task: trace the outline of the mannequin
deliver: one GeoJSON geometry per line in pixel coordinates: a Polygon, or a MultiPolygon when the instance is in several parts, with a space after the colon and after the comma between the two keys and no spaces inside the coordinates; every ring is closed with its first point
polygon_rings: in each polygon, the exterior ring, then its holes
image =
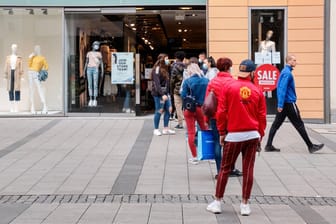
{"type": "Polygon", "coordinates": [[[19,81],[23,80],[23,76],[22,59],[21,57],[17,55],[17,48],[18,48],[17,44],[12,44],[11,47],[11,55],[7,56],[5,66],[4,72],[5,74],[5,78],[7,81],[7,89],[9,93],[10,108],[10,112],[18,112],[18,103],[20,100],[20,86],[21,82],[19,81]]]}
{"type": "Polygon", "coordinates": [[[271,41],[272,35],[273,37],[273,32],[272,30],[268,30],[266,34],[266,38],[265,40],[260,42],[259,46],[259,50],[258,51],[262,53],[273,52],[277,51],[276,50],[275,47],[275,42],[273,41],[271,41]]]}
{"type": "Polygon", "coordinates": [[[99,65],[101,68],[101,76],[103,77],[104,72],[104,68],[101,51],[100,53],[99,50],[100,44],[98,41],[94,41],[92,45],[92,49],[91,51],[87,53],[85,65],[84,70],[84,75],[85,73],[88,81],[88,85],[89,95],[90,99],[88,105],[90,107],[95,107],[97,106],[98,86],[98,81],[99,65]]]}
{"type": "Polygon", "coordinates": [[[36,113],[34,103],[34,90],[35,92],[34,85],[35,85],[38,91],[38,93],[40,97],[42,105],[43,105],[42,114],[47,114],[48,112],[45,98],[44,94],[42,90],[41,82],[38,78],[38,75],[41,70],[48,70],[48,65],[46,59],[41,54],[41,50],[39,45],[34,46],[34,51],[29,57],[28,65],[29,67],[28,75],[29,79],[30,96],[31,106],[31,113],[34,114],[36,113]]]}

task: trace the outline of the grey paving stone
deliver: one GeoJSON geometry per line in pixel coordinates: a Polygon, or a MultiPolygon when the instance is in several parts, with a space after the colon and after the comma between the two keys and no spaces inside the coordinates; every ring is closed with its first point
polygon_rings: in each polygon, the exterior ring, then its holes
{"type": "Polygon", "coordinates": [[[0,224],[7,224],[11,222],[28,208],[29,208],[29,205],[14,203],[16,204],[0,204],[0,224]]]}

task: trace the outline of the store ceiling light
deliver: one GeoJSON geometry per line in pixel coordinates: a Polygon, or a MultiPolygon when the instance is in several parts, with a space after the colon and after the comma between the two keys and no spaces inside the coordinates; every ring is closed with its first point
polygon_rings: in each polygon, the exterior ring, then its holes
{"type": "Polygon", "coordinates": [[[191,10],[193,8],[191,7],[181,7],[178,9],[183,10],[191,10]]]}

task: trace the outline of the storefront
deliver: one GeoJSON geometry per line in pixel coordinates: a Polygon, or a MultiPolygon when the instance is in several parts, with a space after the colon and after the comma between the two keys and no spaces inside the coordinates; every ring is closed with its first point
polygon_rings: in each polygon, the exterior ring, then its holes
{"type": "MultiPolygon", "coordinates": [[[[278,0],[274,1],[260,0],[237,0],[233,1],[209,0],[208,7],[208,35],[209,53],[216,58],[225,55],[231,57],[236,65],[234,69],[237,71],[239,62],[244,58],[250,58],[255,59],[256,54],[261,51],[260,46],[265,39],[268,31],[273,31],[270,40],[273,44],[276,52],[280,53],[280,61],[270,62],[280,69],[284,66],[284,59],[287,54],[295,54],[297,58],[298,64],[294,72],[298,99],[297,103],[301,111],[302,118],[325,122],[331,111],[325,111],[328,107],[326,98],[331,97],[324,91],[329,88],[330,83],[326,83],[326,76],[330,75],[325,73],[325,50],[325,30],[324,26],[325,16],[325,0],[309,0],[305,1],[299,0],[278,0]]],[[[275,91],[266,93],[268,108],[269,111],[274,110],[276,106],[275,91]]]]}
{"type": "MultiPolygon", "coordinates": [[[[10,88],[7,83],[10,74],[6,76],[7,81],[0,85],[0,115],[6,116],[29,115],[57,115],[64,116],[82,113],[96,116],[113,113],[125,113],[129,115],[138,115],[151,113],[150,81],[148,75],[158,53],[167,52],[172,59],[174,50],[185,50],[189,56],[195,56],[203,50],[215,58],[226,56],[234,61],[234,73],[238,70],[237,66],[242,59],[251,58],[259,63],[271,63],[280,70],[284,65],[284,59],[287,54],[297,55],[298,64],[295,73],[299,108],[303,118],[327,122],[330,115],[330,109],[336,108],[334,100],[325,90],[333,91],[334,85],[326,82],[327,71],[333,71],[333,66],[326,70],[325,49],[325,4],[325,0],[279,0],[275,1],[257,0],[195,0],[171,1],[165,5],[155,0],[143,2],[134,0],[125,2],[117,0],[84,1],[73,3],[63,0],[47,3],[40,1],[17,1],[1,3],[0,22],[4,32],[0,33],[0,66],[5,67],[6,57],[13,53],[12,45],[17,44],[17,55],[22,57],[22,76],[14,81],[20,83],[20,99],[16,99],[16,88],[11,93],[14,98],[10,98],[10,88]],[[49,64],[49,75],[46,81],[38,83],[29,77],[29,57],[34,50],[36,45],[40,46],[41,52],[49,64]],[[93,50],[94,41],[99,41],[99,62],[93,63],[98,68],[88,75],[93,78],[88,81],[87,68],[87,53],[93,50]],[[268,49],[272,49],[270,61],[263,56],[268,49]],[[272,46],[262,47],[266,38],[272,46]],[[43,109],[45,104],[48,112],[43,109]]],[[[266,92],[269,114],[274,114],[276,105],[276,90],[266,92]]]]}

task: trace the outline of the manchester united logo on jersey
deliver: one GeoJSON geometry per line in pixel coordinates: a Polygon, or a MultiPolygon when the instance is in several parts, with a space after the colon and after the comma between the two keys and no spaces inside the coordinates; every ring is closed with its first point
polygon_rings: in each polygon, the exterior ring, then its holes
{"type": "Polygon", "coordinates": [[[242,99],[243,104],[244,103],[248,103],[248,99],[251,95],[251,89],[247,88],[249,87],[243,86],[245,87],[241,87],[240,90],[240,95],[242,99]]]}

